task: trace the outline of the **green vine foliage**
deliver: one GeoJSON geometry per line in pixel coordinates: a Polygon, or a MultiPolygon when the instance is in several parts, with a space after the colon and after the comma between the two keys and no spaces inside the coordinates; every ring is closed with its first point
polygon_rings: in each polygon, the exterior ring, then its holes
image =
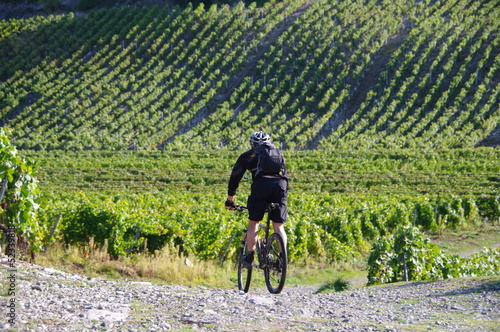
{"type": "Polygon", "coordinates": [[[470,276],[500,274],[500,249],[486,249],[467,258],[461,258],[457,255],[442,253],[437,245],[431,243],[429,239],[424,237],[417,227],[411,226],[400,227],[392,236],[380,238],[372,245],[372,250],[368,262],[368,285],[406,281],[434,280],[470,276]]]}
{"type": "Polygon", "coordinates": [[[1,198],[0,223],[4,232],[8,228],[13,229],[18,237],[20,236],[29,242],[29,250],[36,253],[41,247],[41,240],[43,232],[37,221],[37,211],[39,207],[39,190],[37,184],[36,171],[34,163],[19,156],[15,147],[10,142],[8,129],[0,128],[0,164],[1,198]]]}

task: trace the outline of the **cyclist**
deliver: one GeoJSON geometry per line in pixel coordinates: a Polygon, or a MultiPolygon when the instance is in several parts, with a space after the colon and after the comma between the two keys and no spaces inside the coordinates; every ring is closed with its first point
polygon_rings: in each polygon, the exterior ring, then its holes
{"type": "Polygon", "coordinates": [[[282,237],[286,245],[287,239],[284,227],[287,217],[288,180],[287,175],[286,166],[283,159],[283,167],[281,172],[268,173],[266,172],[258,172],[258,159],[255,149],[260,145],[265,144],[272,145],[269,135],[261,131],[253,133],[250,138],[251,149],[240,155],[233,168],[228,183],[228,195],[225,205],[227,209],[235,209],[234,197],[238,188],[239,184],[247,169],[251,172],[252,176],[251,194],[248,198],[247,205],[249,213],[249,221],[247,233],[247,246],[248,252],[242,264],[247,268],[251,267],[253,261],[259,223],[263,219],[267,205],[270,203],[279,203],[278,207],[271,212],[270,218],[273,222],[273,226],[274,232],[279,233],[282,237]]]}

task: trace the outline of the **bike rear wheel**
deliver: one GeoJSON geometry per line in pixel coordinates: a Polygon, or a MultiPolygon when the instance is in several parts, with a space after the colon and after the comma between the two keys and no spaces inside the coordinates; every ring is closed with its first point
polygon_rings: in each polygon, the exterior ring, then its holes
{"type": "Polygon", "coordinates": [[[269,238],[266,250],[267,263],[264,269],[264,274],[267,287],[270,293],[277,294],[281,292],[285,284],[287,269],[287,255],[285,245],[283,239],[279,233],[273,233],[269,238]]]}
{"type": "Polygon", "coordinates": [[[248,252],[247,247],[246,235],[246,231],[245,231],[242,238],[241,245],[239,250],[238,265],[238,289],[247,293],[249,289],[252,275],[253,268],[248,268],[248,269],[243,266],[243,260],[248,252]]]}

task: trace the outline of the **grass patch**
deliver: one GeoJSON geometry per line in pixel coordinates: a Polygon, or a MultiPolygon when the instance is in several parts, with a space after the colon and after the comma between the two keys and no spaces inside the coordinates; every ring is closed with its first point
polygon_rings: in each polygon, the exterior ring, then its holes
{"type": "Polygon", "coordinates": [[[319,288],[315,293],[315,294],[326,293],[335,292],[339,292],[347,290],[351,288],[349,281],[345,280],[346,279],[340,277],[336,279],[332,282],[328,282],[319,287],[319,288]]]}
{"type": "MultiPolygon", "coordinates": [[[[235,288],[237,284],[237,272],[235,262],[229,260],[221,265],[216,261],[198,260],[192,257],[179,256],[175,248],[167,248],[149,255],[141,254],[136,254],[112,260],[105,250],[88,253],[88,250],[74,246],[52,245],[45,252],[37,254],[35,264],[55,268],[66,272],[84,275],[88,277],[100,277],[113,280],[122,279],[160,283],[204,286],[214,288],[235,288]]],[[[316,261],[297,263],[293,262],[289,264],[286,286],[303,285],[317,286],[324,284],[334,276],[347,280],[352,284],[359,286],[366,284],[366,272],[364,268],[347,262],[329,264],[316,261]]],[[[256,269],[253,274],[251,288],[265,288],[264,272],[256,269]]]]}
{"type": "Polygon", "coordinates": [[[500,225],[493,225],[490,223],[484,223],[478,226],[469,225],[455,229],[445,229],[442,234],[430,236],[431,241],[439,246],[443,252],[455,253],[460,255],[462,257],[468,257],[474,253],[481,251],[485,247],[493,248],[500,246],[500,225]]]}
{"type": "Polygon", "coordinates": [[[224,288],[233,287],[234,283],[229,276],[236,273],[232,263],[221,266],[212,261],[199,261],[194,258],[176,255],[173,248],[167,248],[152,255],[137,254],[112,260],[105,251],[97,251],[87,255],[78,247],[70,246],[65,248],[59,245],[53,245],[46,252],[38,254],[36,258],[36,263],[43,266],[50,266],[68,272],[85,275],[89,277],[102,277],[108,279],[124,279],[140,281],[144,280],[161,283],[166,283],[190,285],[201,285],[224,288]]]}
{"type": "Polygon", "coordinates": [[[288,265],[287,281],[287,285],[304,285],[319,286],[336,277],[345,279],[350,281],[353,287],[360,287],[366,285],[367,281],[367,273],[365,261],[367,260],[367,257],[356,257],[353,261],[347,262],[343,261],[333,262],[327,262],[323,260],[313,260],[309,259],[301,262],[293,262],[288,265]]]}
{"type": "MultiPolygon", "coordinates": [[[[178,256],[178,250],[174,247],[167,247],[152,254],[135,254],[112,260],[105,249],[90,251],[86,248],[53,244],[44,252],[37,254],[35,264],[55,268],[67,272],[84,275],[90,277],[100,277],[108,279],[123,279],[185,285],[199,285],[214,288],[235,288],[237,284],[237,274],[235,262],[230,259],[220,266],[218,261],[200,260],[193,257],[178,256]]],[[[300,262],[290,262],[285,287],[303,285],[325,287],[325,291],[333,291],[328,289],[335,289],[333,285],[337,279],[348,281],[350,288],[356,288],[365,286],[367,282],[366,257],[359,256],[348,262],[338,262],[330,263],[325,261],[308,259],[300,262]]],[[[459,253],[462,257],[486,247],[495,247],[500,243],[500,226],[484,225],[479,227],[444,231],[440,236],[430,237],[445,252],[459,253]]],[[[253,274],[251,288],[259,288],[266,287],[262,271],[256,270],[253,274]]]]}

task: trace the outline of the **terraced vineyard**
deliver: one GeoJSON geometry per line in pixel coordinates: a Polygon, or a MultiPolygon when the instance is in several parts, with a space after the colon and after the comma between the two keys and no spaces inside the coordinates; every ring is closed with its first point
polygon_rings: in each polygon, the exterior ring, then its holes
{"type": "Polygon", "coordinates": [[[13,128],[16,145],[21,148],[41,150],[203,149],[235,148],[246,142],[247,135],[257,127],[272,132],[276,142],[289,149],[372,147],[405,147],[436,148],[470,147],[480,144],[497,144],[495,130],[500,117],[499,104],[499,6],[497,1],[454,0],[450,1],[288,0],[271,1],[262,7],[240,3],[233,7],[128,7],[98,10],[83,14],[72,14],[0,21],[0,110],[2,124],[13,128]]]}
{"type": "MultiPolygon", "coordinates": [[[[285,153],[290,174],[290,184],[295,192],[320,193],[336,193],[374,195],[404,195],[417,196],[421,195],[494,196],[498,194],[500,184],[500,164],[492,162],[500,157],[499,149],[487,149],[483,148],[434,151],[397,150],[328,152],[318,151],[289,151],[285,153]]],[[[46,193],[57,193],[85,191],[98,193],[115,194],[127,191],[144,194],[150,192],[168,192],[176,188],[199,194],[209,190],[224,195],[227,189],[227,180],[233,164],[238,156],[238,152],[207,152],[203,153],[175,152],[67,152],[32,152],[26,151],[22,154],[32,160],[37,160],[40,171],[40,180],[46,193]]]]}

